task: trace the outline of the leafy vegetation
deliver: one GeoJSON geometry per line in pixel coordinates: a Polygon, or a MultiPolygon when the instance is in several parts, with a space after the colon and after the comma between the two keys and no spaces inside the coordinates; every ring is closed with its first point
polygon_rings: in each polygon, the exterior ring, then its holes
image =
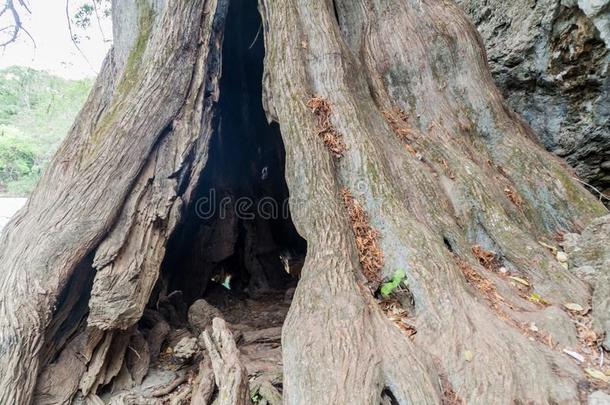
{"type": "Polygon", "coordinates": [[[406,279],[406,274],[404,270],[398,268],[394,273],[391,279],[387,282],[382,284],[380,290],[382,297],[386,298],[390,296],[406,279]]]}
{"type": "Polygon", "coordinates": [[[32,190],[42,171],[65,136],[86,99],[92,84],[92,78],[77,81],[63,79],[44,72],[22,67],[11,67],[0,71],[0,194],[14,196],[27,196],[32,190]]]}

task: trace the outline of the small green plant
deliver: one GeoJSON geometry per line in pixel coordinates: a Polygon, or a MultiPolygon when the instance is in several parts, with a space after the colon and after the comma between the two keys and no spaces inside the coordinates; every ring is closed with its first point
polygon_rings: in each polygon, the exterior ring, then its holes
{"type": "Polygon", "coordinates": [[[550,305],[548,301],[547,301],[543,298],[537,293],[532,293],[529,298],[529,301],[540,304],[545,306],[550,305]]]}
{"type": "Polygon", "coordinates": [[[254,404],[258,404],[263,399],[261,395],[259,394],[258,389],[256,391],[252,392],[251,393],[251,399],[254,404]]]}
{"type": "Polygon", "coordinates": [[[380,292],[383,298],[387,298],[402,284],[403,284],[406,278],[406,274],[404,270],[398,268],[394,273],[391,279],[387,282],[382,284],[380,288],[380,292]]]}

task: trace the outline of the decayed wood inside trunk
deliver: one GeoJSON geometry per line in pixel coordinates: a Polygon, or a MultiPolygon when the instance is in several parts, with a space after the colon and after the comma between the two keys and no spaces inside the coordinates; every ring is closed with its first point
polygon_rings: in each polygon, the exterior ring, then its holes
{"type": "Polygon", "coordinates": [[[559,232],[576,231],[607,210],[574,181],[564,165],[534,142],[529,128],[504,105],[488,71],[480,38],[457,6],[447,0],[311,0],[259,1],[239,0],[181,0],[169,4],[144,0],[136,2],[115,2],[115,45],[77,122],[24,209],[9,225],[0,243],[0,403],[69,403],[75,398],[90,400],[123,390],[122,401],[149,403],[159,400],[248,403],[252,397],[291,404],[442,403],[577,402],[587,386],[584,373],[553,342],[577,342],[573,320],[561,309],[566,302],[590,302],[588,286],[565,269],[546,248],[559,232]],[[405,273],[408,286],[389,298],[380,298],[378,286],[399,271],[405,273]],[[283,292],[295,285],[300,279],[282,330],[281,350],[277,337],[290,299],[283,292]],[[176,362],[185,372],[164,374],[164,361],[176,362]],[[163,380],[162,387],[141,388],[152,374],[163,380]]]}
{"type": "MultiPolygon", "coordinates": [[[[145,386],[152,377],[164,379],[163,370],[170,366],[164,357],[166,351],[182,347],[206,328],[199,318],[200,299],[204,298],[223,310],[214,314],[231,320],[231,330],[246,334],[275,327],[284,319],[284,291],[295,285],[299,265],[306,252],[306,243],[297,233],[291,220],[284,172],[285,152],[278,126],[268,124],[262,107],[263,39],[260,32],[261,20],[254,3],[234,1],[230,6],[218,7],[214,20],[223,22],[224,39],[214,44],[221,60],[210,59],[213,67],[218,69],[207,83],[218,87],[211,101],[194,100],[193,110],[208,106],[207,128],[191,134],[197,143],[184,150],[180,166],[172,168],[166,155],[169,148],[162,143],[153,164],[144,169],[125,205],[118,222],[87,265],[97,269],[95,279],[85,284],[80,279],[70,282],[86,288],[75,295],[80,298],[79,313],[72,301],[60,297],[61,307],[52,322],[61,326],[59,337],[46,347],[50,354],[45,359],[43,372],[39,378],[35,401],[49,403],[68,401],[75,395],[86,400],[127,389],[133,384],[145,386]],[[138,350],[134,360],[132,353],[136,344],[151,358],[143,364],[138,350]],[[73,322],[69,324],[58,313],[71,315],[73,322]],[[251,305],[249,299],[260,303],[251,305]],[[167,199],[159,201],[159,194],[167,199]]],[[[250,341],[239,342],[241,351],[263,350],[256,356],[271,355],[270,359],[257,365],[246,353],[245,359],[249,376],[256,376],[254,388],[272,393],[276,391],[271,382],[282,384],[276,377],[278,365],[268,369],[278,349],[274,342],[269,352],[254,339],[250,341]]],[[[248,390],[248,374],[239,376],[240,392],[231,392],[229,381],[217,382],[234,374],[217,363],[226,355],[221,353],[213,363],[219,393],[208,392],[209,400],[216,398],[224,403],[248,390]]],[[[145,402],[171,394],[189,379],[187,371],[161,390],[124,395],[132,400],[145,402]]],[[[216,346],[209,336],[198,343],[209,352],[216,346]]],[[[170,360],[179,359],[183,354],[176,351],[170,360]]],[[[279,332],[270,341],[279,340],[279,332]]]]}

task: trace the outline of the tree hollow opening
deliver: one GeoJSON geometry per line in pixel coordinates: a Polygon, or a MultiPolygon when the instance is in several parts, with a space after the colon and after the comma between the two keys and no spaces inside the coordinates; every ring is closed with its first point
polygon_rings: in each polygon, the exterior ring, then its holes
{"type": "Polygon", "coordinates": [[[182,223],[168,244],[168,251],[162,267],[162,280],[157,289],[159,294],[181,291],[185,303],[189,305],[200,298],[212,298],[218,291],[244,298],[255,298],[268,293],[283,293],[296,285],[306,250],[306,242],[297,232],[292,222],[288,204],[289,196],[284,174],[285,152],[279,125],[268,123],[262,105],[262,86],[264,47],[262,23],[254,0],[233,0],[230,4],[226,22],[222,56],[222,74],[220,82],[220,96],[214,119],[214,132],[210,142],[208,159],[197,188],[196,197],[186,212],[182,223]]]}

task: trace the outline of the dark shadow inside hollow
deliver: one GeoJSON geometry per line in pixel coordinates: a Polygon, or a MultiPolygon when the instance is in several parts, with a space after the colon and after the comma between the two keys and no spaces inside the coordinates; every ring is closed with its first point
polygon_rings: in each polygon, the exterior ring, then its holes
{"type": "Polygon", "coordinates": [[[41,353],[41,364],[48,364],[56,355],[60,353],[64,346],[74,334],[78,330],[85,327],[85,320],[89,309],[88,304],[93,284],[95,273],[93,266],[94,254],[89,254],[76,268],[58,297],[53,309],[52,319],[46,331],[44,348],[41,353]]]}
{"type": "Polygon", "coordinates": [[[198,186],[196,198],[185,214],[183,222],[170,241],[162,270],[163,288],[168,293],[182,291],[184,302],[188,304],[205,295],[207,289],[221,284],[235,292],[254,296],[261,293],[286,289],[295,283],[306,251],[306,242],[298,234],[291,220],[288,204],[288,190],[284,176],[285,152],[279,126],[267,123],[262,104],[262,83],[264,50],[263,31],[260,17],[254,0],[233,0],[230,5],[225,30],[220,87],[220,97],[215,116],[215,131],[210,142],[208,159],[198,186]]]}

